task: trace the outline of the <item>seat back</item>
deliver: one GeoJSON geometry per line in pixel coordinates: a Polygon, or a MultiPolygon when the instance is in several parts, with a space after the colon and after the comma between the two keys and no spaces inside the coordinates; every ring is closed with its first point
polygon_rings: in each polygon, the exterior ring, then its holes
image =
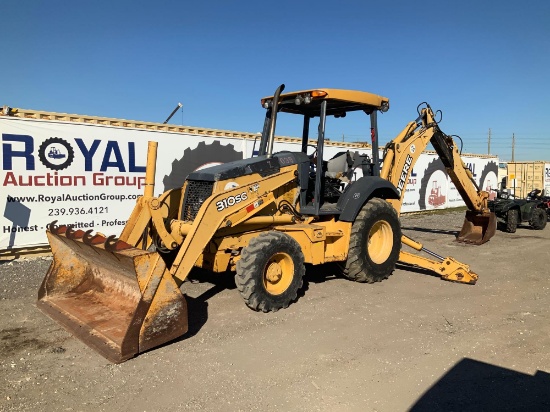
{"type": "Polygon", "coordinates": [[[347,175],[350,168],[348,161],[350,156],[349,152],[340,152],[327,162],[327,170],[325,176],[332,178],[339,178],[347,175]]]}

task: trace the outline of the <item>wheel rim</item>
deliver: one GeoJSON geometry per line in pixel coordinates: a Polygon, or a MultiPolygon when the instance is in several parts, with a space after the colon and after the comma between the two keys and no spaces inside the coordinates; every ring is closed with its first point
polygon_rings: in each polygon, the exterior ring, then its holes
{"type": "Polygon", "coordinates": [[[287,290],[291,283],[294,275],[294,264],[290,255],[283,253],[277,253],[269,259],[265,267],[263,279],[264,286],[267,292],[273,295],[278,295],[283,293],[287,290]]]}
{"type": "Polygon", "coordinates": [[[393,248],[393,231],[390,224],[384,220],[379,220],[370,229],[368,238],[367,247],[368,255],[373,262],[377,264],[383,264],[389,257],[393,248]]]}

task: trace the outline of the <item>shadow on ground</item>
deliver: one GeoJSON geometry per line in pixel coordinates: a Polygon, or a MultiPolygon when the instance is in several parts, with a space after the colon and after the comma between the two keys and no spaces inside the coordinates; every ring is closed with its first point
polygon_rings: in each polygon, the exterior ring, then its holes
{"type": "Polygon", "coordinates": [[[213,285],[210,288],[197,297],[191,297],[186,294],[185,297],[187,304],[188,313],[193,315],[188,317],[188,332],[175,341],[185,340],[196,335],[208,320],[208,300],[227,289],[230,290],[236,289],[234,278],[234,274],[229,272],[223,273],[216,273],[194,267],[188,277],[189,283],[208,283],[213,285]]]}
{"type": "Polygon", "coordinates": [[[398,262],[396,265],[396,269],[404,270],[405,271],[417,273],[423,275],[439,278],[440,276],[439,274],[427,269],[421,268],[419,267],[398,262]]]}
{"type": "Polygon", "coordinates": [[[467,358],[464,358],[429,389],[411,408],[410,412],[460,411],[550,411],[550,374],[538,370],[534,375],[526,374],[467,358]]]}
{"type": "Polygon", "coordinates": [[[427,228],[414,226],[412,227],[407,227],[403,226],[401,230],[407,230],[423,232],[427,233],[440,234],[453,235],[454,237],[458,237],[459,231],[453,230],[452,230],[431,229],[427,228]]]}
{"type": "MultiPolygon", "coordinates": [[[[189,316],[189,328],[187,333],[175,341],[180,341],[195,336],[206,323],[208,319],[208,300],[225,290],[230,290],[234,293],[239,293],[236,288],[233,272],[220,273],[216,273],[194,267],[187,280],[192,283],[204,283],[213,284],[210,288],[197,297],[185,296],[187,303],[189,316]]],[[[309,288],[309,283],[318,284],[337,277],[337,270],[333,264],[327,264],[318,266],[306,265],[306,273],[303,282],[303,286],[298,292],[297,299],[303,297],[309,288]]]]}

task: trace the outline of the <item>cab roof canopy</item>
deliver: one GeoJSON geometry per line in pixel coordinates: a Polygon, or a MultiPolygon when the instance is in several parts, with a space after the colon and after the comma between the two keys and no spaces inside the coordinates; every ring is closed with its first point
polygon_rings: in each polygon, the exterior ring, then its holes
{"type": "MultiPolygon", "coordinates": [[[[364,111],[368,114],[376,110],[388,111],[389,105],[389,99],[385,97],[363,91],[323,88],[325,89],[315,89],[305,90],[281,94],[279,104],[279,111],[284,112],[305,115],[312,117],[319,116],[321,103],[327,100],[327,115],[333,115],[340,116],[348,112],[360,110],[364,111]]],[[[261,103],[263,107],[266,107],[266,102],[270,106],[273,96],[262,98],[261,103]]]]}

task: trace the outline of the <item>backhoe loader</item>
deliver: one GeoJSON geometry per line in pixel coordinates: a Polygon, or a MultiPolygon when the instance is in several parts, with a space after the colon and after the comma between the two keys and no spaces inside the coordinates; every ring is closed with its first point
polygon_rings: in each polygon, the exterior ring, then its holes
{"type": "MultiPolygon", "coordinates": [[[[428,142],[439,143],[460,179],[467,171],[460,164],[460,156],[437,126],[429,106],[386,148],[381,175],[378,151],[377,113],[389,110],[389,99],[371,93],[334,89],[317,89],[284,94],[282,84],[272,96],[261,100],[266,116],[257,156],[202,169],[189,174],[183,186],[154,197],[156,143],[149,142],[144,196],[140,197],[120,236],[107,237],[51,222],[47,234],[53,254],[53,261],[40,288],[37,303],[40,308],[112,362],[121,362],[182,335],[187,332],[187,306],[179,287],[195,266],[216,272],[235,271],[235,282],[246,304],[254,310],[267,312],[285,308],[295,299],[302,284],[306,263],[314,265],[335,262],[344,276],[359,282],[377,282],[389,277],[398,261],[432,270],[446,280],[474,284],[478,276],[468,266],[448,257],[443,258],[401,234],[399,215],[405,185],[417,157],[428,142]],[[327,161],[323,160],[326,121],[327,117],[340,118],[352,112],[368,114],[371,122],[372,156],[344,152],[327,161]],[[278,114],[297,114],[303,116],[301,152],[273,152],[278,114]],[[401,242],[415,249],[427,252],[434,260],[401,251],[401,242]],[[310,120],[318,117],[317,139],[309,139],[310,120]],[[352,178],[359,170],[364,175],[357,179],[352,178]],[[311,144],[316,152],[307,154],[311,144]],[[419,147],[415,153],[412,141],[419,147]]],[[[490,215],[485,212],[484,193],[465,190],[466,197],[473,199],[460,238],[480,244],[491,236],[490,215]]]]}

